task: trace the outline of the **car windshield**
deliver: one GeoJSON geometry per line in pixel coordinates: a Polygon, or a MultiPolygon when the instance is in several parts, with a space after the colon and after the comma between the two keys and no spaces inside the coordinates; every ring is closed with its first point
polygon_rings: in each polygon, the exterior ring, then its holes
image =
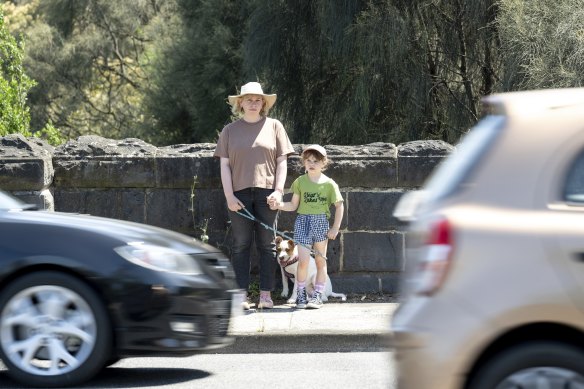
{"type": "Polygon", "coordinates": [[[432,202],[443,198],[452,194],[466,179],[472,170],[493,142],[502,127],[504,120],[504,116],[496,115],[488,115],[480,121],[464,136],[454,152],[438,167],[424,187],[424,191],[427,195],[426,200],[432,202]]]}
{"type": "Polygon", "coordinates": [[[23,209],[27,208],[27,205],[21,201],[4,192],[0,191],[0,210],[4,210],[23,209]]]}

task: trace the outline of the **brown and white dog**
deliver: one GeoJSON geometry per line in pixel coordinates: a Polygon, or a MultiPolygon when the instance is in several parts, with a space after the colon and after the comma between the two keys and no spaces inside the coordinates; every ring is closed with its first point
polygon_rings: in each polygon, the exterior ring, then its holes
{"type": "MultiPolygon", "coordinates": [[[[283,288],[281,296],[288,297],[289,293],[288,279],[294,279],[294,286],[291,297],[286,302],[292,304],[296,302],[297,294],[297,282],[298,252],[298,248],[293,241],[284,239],[279,236],[275,239],[277,255],[277,260],[280,266],[282,277],[282,282],[283,288]]],[[[314,257],[311,254],[309,263],[306,281],[306,289],[308,297],[312,296],[316,279],[317,269],[314,257]]],[[[338,293],[333,292],[331,281],[327,273],[326,277],[325,288],[322,297],[323,302],[327,301],[329,297],[341,298],[342,301],[346,301],[346,294],[338,293]]]]}

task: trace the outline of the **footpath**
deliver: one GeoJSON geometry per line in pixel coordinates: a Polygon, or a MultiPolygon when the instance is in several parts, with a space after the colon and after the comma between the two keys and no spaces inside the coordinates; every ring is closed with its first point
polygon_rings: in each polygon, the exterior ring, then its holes
{"type": "Polygon", "coordinates": [[[297,310],[289,305],[276,305],[273,309],[265,310],[252,309],[235,318],[232,324],[230,332],[235,338],[235,343],[230,346],[212,351],[214,353],[248,353],[347,352],[384,351],[389,347],[389,337],[390,319],[398,304],[394,303],[364,303],[328,302],[319,310],[297,310]]]}

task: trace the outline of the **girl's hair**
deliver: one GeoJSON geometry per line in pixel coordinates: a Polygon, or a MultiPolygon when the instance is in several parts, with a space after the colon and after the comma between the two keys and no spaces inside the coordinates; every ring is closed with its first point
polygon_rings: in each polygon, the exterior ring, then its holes
{"type": "Polygon", "coordinates": [[[314,157],[317,161],[322,161],[323,165],[322,171],[323,170],[324,171],[329,166],[332,161],[326,156],[324,156],[315,150],[306,150],[301,154],[301,158],[299,160],[299,164],[301,169],[305,168],[304,167],[304,161],[310,157],[310,156],[314,157]]]}
{"type": "MultiPolygon", "coordinates": [[[[244,96],[239,97],[235,100],[235,104],[233,104],[231,111],[236,116],[241,117],[244,115],[244,111],[242,105],[241,107],[241,102],[242,102],[246,95],[242,95],[244,96]]],[[[260,115],[267,118],[270,108],[267,107],[266,101],[262,95],[262,99],[263,103],[262,108],[260,111],[260,115]]]]}

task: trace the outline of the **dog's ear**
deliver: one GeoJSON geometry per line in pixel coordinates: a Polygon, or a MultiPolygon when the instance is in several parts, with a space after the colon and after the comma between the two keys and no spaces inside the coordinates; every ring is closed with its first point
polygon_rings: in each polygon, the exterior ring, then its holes
{"type": "Polygon", "coordinates": [[[292,250],[294,248],[295,244],[292,240],[288,240],[288,243],[287,241],[290,250],[292,250]]]}
{"type": "Polygon", "coordinates": [[[275,241],[276,244],[278,244],[283,240],[282,237],[278,236],[276,236],[275,241]]]}

